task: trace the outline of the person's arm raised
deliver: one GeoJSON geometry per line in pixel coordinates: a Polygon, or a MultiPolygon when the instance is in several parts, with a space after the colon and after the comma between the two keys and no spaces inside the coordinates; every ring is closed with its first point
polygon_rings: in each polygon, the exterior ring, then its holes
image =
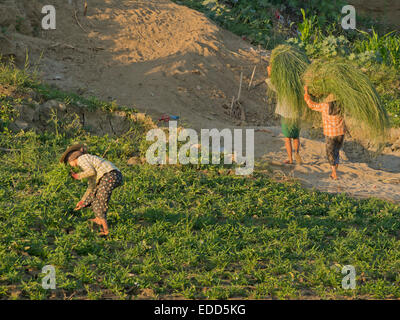
{"type": "Polygon", "coordinates": [[[304,86],[304,92],[305,90],[304,99],[309,108],[315,111],[317,111],[321,112],[325,104],[323,103],[317,103],[312,100],[308,92],[308,87],[306,86],[304,86]]]}

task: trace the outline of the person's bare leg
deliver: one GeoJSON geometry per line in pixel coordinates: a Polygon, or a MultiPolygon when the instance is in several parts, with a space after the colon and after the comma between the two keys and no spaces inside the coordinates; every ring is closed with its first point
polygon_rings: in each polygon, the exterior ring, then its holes
{"type": "Polygon", "coordinates": [[[101,218],[97,217],[93,219],[89,219],[89,221],[91,221],[95,223],[96,224],[101,225],[101,218]]]}
{"type": "Polygon", "coordinates": [[[289,138],[285,138],[285,145],[288,156],[289,161],[285,161],[285,163],[293,164],[291,163],[293,163],[292,152],[292,146],[291,139],[289,138]]]}
{"type": "Polygon", "coordinates": [[[102,227],[102,231],[98,234],[103,235],[108,235],[109,233],[108,225],[106,219],[101,218],[97,217],[93,219],[90,219],[88,220],[102,227]]]}
{"type": "Polygon", "coordinates": [[[95,228],[96,225],[97,226],[101,228],[101,222],[99,218],[97,217],[93,218],[95,219],[89,219],[89,222],[92,223],[90,226],[92,230],[93,231],[99,230],[97,228],[97,227],[95,228]]]}
{"type": "Polygon", "coordinates": [[[96,223],[97,225],[101,225],[101,219],[97,217],[93,219],[89,219],[89,221],[96,223]]]}
{"type": "Polygon", "coordinates": [[[331,178],[335,180],[339,179],[338,178],[337,175],[337,171],[338,165],[333,165],[335,166],[331,166],[332,171],[331,178]]]}
{"type": "Polygon", "coordinates": [[[108,225],[106,219],[99,218],[99,219],[101,223],[101,227],[102,225],[103,231],[99,233],[101,234],[99,235],[107,235],[109,234],[108,225]]]}
{"type": "Polygon", "coordinates": [[[302,160],[299,153],[300,145],[300,139],[298,138],[294,139],[293,138],[293,143],[295,152],[295,156],[296,162],[297,164],[301,164],[302,162],[302,160]]]}

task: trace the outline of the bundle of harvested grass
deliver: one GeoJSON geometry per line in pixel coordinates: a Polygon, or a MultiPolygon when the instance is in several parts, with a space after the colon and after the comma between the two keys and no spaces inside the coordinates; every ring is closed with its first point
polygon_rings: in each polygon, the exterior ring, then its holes
{"type": "Polygon", "coordinates": [[[305,83],[309,88],[309,92],[316,97],[322,99],[330,94],[334,94],[340,107],[340,111],[343,116],[350,131],[358,131],[363,130],[365,135],[372,140],[377,141],[382,140],[389,125],[388,116],[379,96],[369,78],[361,71],[347,61],[340,59],[335,59],[326,61],[314,61],[308,68],[303,77],[305,83]],[[348,122],[345,118],[351,118],[348,122]],[[349,128],[350,124],[356,124],[349,128]]]}
{"type": "Polygon", "coordinates": [[[292,114],[291,118],[301,118],[308,109],[303,98],[304,94],[302,79],[303,74],[310,63],[305,53],[295,46],[287,45],[279,45],[272,51],[270,63],[271,69],[271,82],[275,89],[278,102],[286,105],[288,112],[292,114]]]}

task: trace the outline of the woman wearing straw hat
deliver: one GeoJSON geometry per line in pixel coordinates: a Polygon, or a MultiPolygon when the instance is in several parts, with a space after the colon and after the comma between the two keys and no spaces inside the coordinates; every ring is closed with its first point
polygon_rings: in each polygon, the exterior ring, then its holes
{"type": "Polygon", "coordinates": [[[311,100],[307,86],[304,87],[305,93],[304,98],[309,108],[322,113],[323,131],[326,138],[326,151],[328,160],[332,170],[330,177],[335,180],[337,180],[337,171],[339,163],[339,153],[344,141],[345,127],[343,118],[340,113],[334,94],[330,94],[324,99],[322,103],[317,103],[311,100]]]}
{"type": "Polygon", "coordinates": [[[89,220],[102,227],[101,236],[107,236],[109,232],[108,228],[107,219],[108,204],[113,190],[122,185],[123,179],[121,172],[114,164],[100,157],[94,155],[88,154],[86,146],[82,144],[76,144],[69,147],[63,154],[60,159],[61,163],[68,164],[73,167],[79,166],[83,171],[79,173],[71,173],[72,178],[79,180],[86,178],[88,178],[88,188],[82,198],[77,204],[74,210],[79,210],[85,207],[91,207],[97,217],[89,220]]]}

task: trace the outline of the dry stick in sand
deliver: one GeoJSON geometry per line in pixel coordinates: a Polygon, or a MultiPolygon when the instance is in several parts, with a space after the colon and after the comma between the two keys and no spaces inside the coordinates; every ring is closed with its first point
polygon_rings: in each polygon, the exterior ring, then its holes
{"type": "Polygon", "coordinates": [[[243,78],[243,72],[241,72],[240,81],[239,91],[238,94],[237,103],[241,112],[241,120],[244,121],[246,120],[246,115],[244,107],[240,102],[242,86],[243,78]]]}
{"type": "Polygon", "coordinates": [[[256,69],[256,65],[255,65],[253,70],[251,78],[249,83],[248,90],[252,89],[251,88],[252,83],[255,73],[256,69]]]}
{"type": "Polygon", "coordinates": [[[84,32],[88,33],[88,31],[84,28],[83,27],[80,23],[77,16],[77,10],[74,10],[74,16],[76,21],[78,25],[84,32]]]}
{"type": "Polygon", "coordinates": [[[84,6],[84,10],[83,15],[86,16],[87,14],[88,4],[87,6],[87,1],[85,1],[84,6]]]}
{"type": "Polygon", "coordinates": [[[48,49],[57,47],[58,46],[62,46],[72,49],[77,50],[77,48],[76,48],[71,45],[59,43],[56,43],[48,47],[48,49]]]}
{"type": "MultiPolygon", "coordinates": [[[[63,47],[72,49],[82,53],[86,53],[86,52],[71,45],[67,44],[60,43],[56,43],[49,46],[48,49],[50,49],[54,48],[58,46],[62,46],[63,47]]],[[[88,49],[92,51],[98,51],[105,50],[105,48],[103,47],[89,47],[88,49]]]]}
{"type": "Polygon", "coordinates": [[[257,129],[259,128],[255,129],[255,132],[264,132],[273,134],[273,131],[266,129],[257,129]]]}
{"type": "Polygon", "coordinates": [[[56,43],[48,47],[48,49],[58,47],[56,46],[60,46],[72,49],[82,53],[86,53],[86,52],[71,45],[67,44],[60,43],[56,43]]]}
{"type": "Polygon", "coordinates": [[[245,110],[242,104],[238,101],[237,102],[241,112],[241,119],[242,121],[246,121],[246,115],[245,110]]]}
{"type": "Polygon", "coordinates": [[[240,82],[238,94],[237,101],[239,102],[241,95],[242,84],[243,78],[243,72],[241,72],[240,78],[240,82]]]}
{"type": "Polygon", "coordinates": [[[243,72],[241,72],[239,90],[237,99],[233,96],[231,104],[230,113],[232,117],[233,113],[234,106],[236,103],[241,112],[241,120],[244,121],[246,120],[246,115],[245,110],[241,103],[240,102],[241,93],[243,80],[243,72]]]}
{"type": "Polygon", "coordinates": [[[253,86],[253,89],[265,83],[265,80],[261,80],[253,86]]]}
{"type": "Polygon", "coordinates": [[[235,101],[235,97],[233,95],[230,109],[230,114],[232,117],[233,113],[233,109],[235,101]]]}

